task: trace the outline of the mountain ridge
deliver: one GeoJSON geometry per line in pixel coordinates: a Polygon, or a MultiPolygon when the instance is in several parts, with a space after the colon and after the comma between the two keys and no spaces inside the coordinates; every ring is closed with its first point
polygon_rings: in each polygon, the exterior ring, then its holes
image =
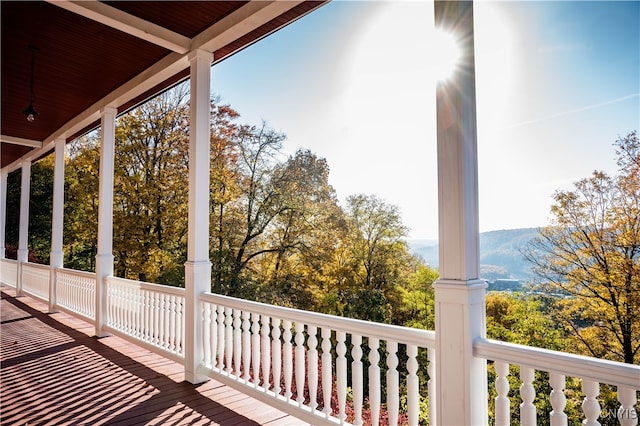
{"type": "MultiPolygon", "coordinates": [[[[480,248],[481,278],[491,281],[499,279],[514,280],[525,282],[531,281],[534,276],[531,270],[531,266],[521,253],[530,241],[538,235],[538,228],[518,228],[514,229],[495,230],[480,233],[480,248]]],[[[422,258],[425,263],[432,267],[437,268],[439,262],[438,255],[438,241],[427,239],[408,239],[406,241],[412,254],[422,258]]]]}

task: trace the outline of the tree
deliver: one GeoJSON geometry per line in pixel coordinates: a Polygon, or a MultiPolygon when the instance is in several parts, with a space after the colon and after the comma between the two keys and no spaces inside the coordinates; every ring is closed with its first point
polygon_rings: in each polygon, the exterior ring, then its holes
{"type": "Polygon", "coordinates": [[[252,261],[263,254],[275,251],[274,247],[265,245],[264,237],[267,230],[276,216],[283,212],[282,195],[277,189],[275,183],[279,178],[275,169],[276,159],[280,151],[285,136],[273,130],[263,123],[262,127],[250,126],[238,126],[230,136],[234,160],[230,174],[233,179],[220,181],[223,193],[218,194],[219,218],[213,220],[214,238],[218,239],[218,250],[221,255],[217,259],[218,264],[213,267],[214,280],[212,286],[214,291],[223,294],[237,296],[252,293],[254,289],[250,279],[245,272],[252,261]],[[225,197],[229,189],[234,195],[225,197]]]}
{"type": "Polygon", "coordinates": [[[438,271],[426,265],[419,265],[416,270],[408,277],[406,285],[398,288],[401,296],[401,302],[394,307],[394,323],[404,326],[432,330],[435,329],[435,293],[432,285],[438,278],[438,271]]]}
{"type": "Polygon", "coordinates": [[[393,263],[402,249],[406,249],[406,245],[402,239],[407,234],[408,230],[403,224],[398,207],[386,203],[374,195],[357,194],[347,198],[347,215],[351,223],[354,234],[352,238],[352,250],[354,259],[358,263],[356,273],[363,287],[383,290],[393,283],[393,279],[398,269],[393,268],[393,263]]]}
{"type": "MultiPolygon", "coordinates": [[[[30,177],[29,204],[29,216],[28,220],[29,228],[27,245],[29,252],[28,256],[29,262],[48,264],[51,247],[51,238],[53,169],[53,156],[49,155],[31,164],[30,177]]],[[[22,171],[19,169],[14,172],[10,173],[7,179],[7,192],[6,235],[5,239],[7,250],[5,254],[8,258],[17,258],[17,250],[19,242],[19,231],[21,184],[22,171]]]]}
{"type": "Polygon", "coordinates": [[[379,322],[390,322],[392,315],[392,306],[400,304],[400,294],[398,290],[406,284],[406,278],[414,269],[415,258],[409,253],[406,243],[401,239],[407,234],[407,228],[402,224],[400,212],[396,206],[388,204],[374,195],[357,194],[348,197],[345,212],[348,229],[348,233],[340,246],[335,249],[334,267],[336,279],[334,285],[324,294],[323,308],[326,312],[379,322]]]}
{"type": "Polygon", "coordinates": [[[115,273],[119,276],[132,279],[166,284],[181,285],[184,281],[183,265],[186,260],[186,247],[188,196],[188,188],[185,178],[188,174],[189,121],[188,94],[186,86],[182,85],[163,93],[119,118],[116,129],[116,169],[114,179],[114,235],[115,273]]]}
{"type": "Polygon", "coordinates": [[[94,132],[77,139],[68,145],[68,160],[65,169],[64,248],[65,257],[64,264],[68,268],[92,272],[95,270],[95,258],[97,251],[98,208],[99,194],[98,190],[99,182],[99,161],[100,155],[99,146],[100,142],[97,134],[94,132]]]}
{"type": "Polygon", "coordinates": [[[555,314],[575,339],[579,350],[593,356],[633,363],[640,361],[640,146],[635,131],[615,142],[619,174],[614,176],[598,171],[574,184],[573,190],[556,192],[551,210],[553,217],[551,225],[539,231],[539,236],[531,242],[524,254],[533,265],[533,272],[545,281],[547,290],[553,293],[562,293],[566,297],[559,302],[555,314]]]}
{"type": "Polygon", "coordinates": [[[328,182],[329,169],[325,159],[319,158],[309,150],[299,150],[283,163],[276,165],[274,175],[278,177],[273,183],[279,193],[282,206],[281,212],[275,217],[267,232],[268,244],[276,250],[266,253],[263,257],[260,278],[263,288],[270,293],[269,301],[301,308],[311,309],[315,304],[315,299],[320,291],[319,288],[325,281],[326,264],[331,262],[333,252],[344,234],[345,224],[343,213],[339,208],[334,190],[328,182]]]}

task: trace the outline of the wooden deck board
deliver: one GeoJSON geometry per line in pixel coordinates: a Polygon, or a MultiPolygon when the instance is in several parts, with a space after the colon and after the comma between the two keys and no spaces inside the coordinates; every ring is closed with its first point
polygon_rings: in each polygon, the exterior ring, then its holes
{"type": "Polygon", "coordinates": [[[5,425],[199,425],[250,426],[266,424],[273,426],[298,426],[306,423],[213,380],[194,386],[184,381],[184,371],[181,365],[114,336],[98,339],[93,336],[93,325],[64,313],[46,313],[47,305],[28,297],[16,298],[13,289],[2,287],[0,349],[1,376],[0,381],[0,424],[5,425]]]}

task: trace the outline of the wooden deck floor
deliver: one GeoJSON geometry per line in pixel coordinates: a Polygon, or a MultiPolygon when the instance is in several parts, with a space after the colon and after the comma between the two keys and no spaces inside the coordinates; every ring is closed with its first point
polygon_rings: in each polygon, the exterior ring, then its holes
{"type": "Polygon", "coordinates": [[[64,313],[47,314],[45,305],[29,297],[16,298],[13,289],[2,287],[0,356],[1,370],[0,393],[0,425],[154,425],[301,425],[305,423],[213,380],[200,385],[194,385],[184,382],[183,366],[114,336],[98,339],[93,336],[93,326],[64,313]]]}

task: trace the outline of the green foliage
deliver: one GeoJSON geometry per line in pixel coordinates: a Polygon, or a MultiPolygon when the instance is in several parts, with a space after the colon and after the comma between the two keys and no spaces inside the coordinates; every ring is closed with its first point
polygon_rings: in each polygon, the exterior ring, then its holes
{"type": "MultiPolygon", "coordinates": [[[[526,297],[501,293],[491,292],[486,296],[487,337],[508,342],[560,351],[566,350],[568,342],[564,333],[544,311],[544,301],[534,296],[526,297]]],[[[549,414],[552,410],[549,399],[551,390],[547,373],[536,371],[533,385],[536,390],[535,404],[538,414],[538,424],[549,424],[549,414]]],[[[519,419],[519,389],[520,383],[518,367],[510,366],[510,373],[508,378],[510,389],[509,396],[511,404],[512,421],[516,423],[519,419]]],[[[493,402],[497,396],[494,383],[496,378],[493,363],[489,363],[488,370],[490,419],[494,419],[494,406],[493,402]]],[[[569,405],[566,412],[570,418],[577,418],[577,412],[569,405]]]]}
{"type": "Polygon", "coordinates": [[[400,295],[400,303],[394,306],[394,323],[416,328],[427,329],[431,330],[435,329],[435,310],[433,282],[437,279],[438,275],[437,271],[425,265],[419,265],[417,270],[409,275],[406,286],[401,286],[396,289],[400,295]]]}

